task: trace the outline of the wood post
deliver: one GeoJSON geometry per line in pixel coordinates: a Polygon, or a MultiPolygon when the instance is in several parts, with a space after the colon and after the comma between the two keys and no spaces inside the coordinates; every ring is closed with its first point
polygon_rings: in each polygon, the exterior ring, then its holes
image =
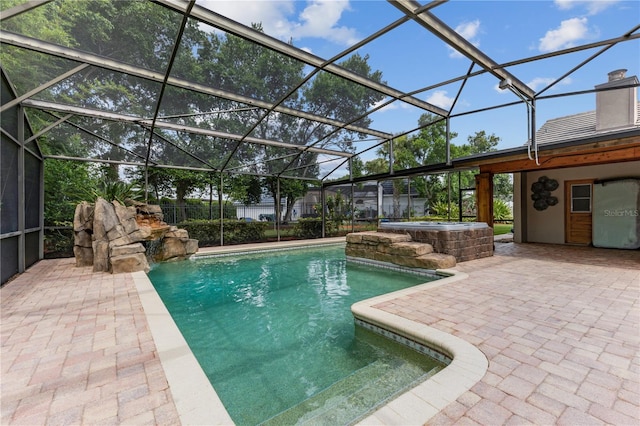
{"type": "Polygon", "coordinates": [[[488,224],[488,226],[493,227],[493,174],[489,172],[483,172],[485,173],[480,173],[475,176],[476,196],[477,222],[484,222],[488,224]]]}

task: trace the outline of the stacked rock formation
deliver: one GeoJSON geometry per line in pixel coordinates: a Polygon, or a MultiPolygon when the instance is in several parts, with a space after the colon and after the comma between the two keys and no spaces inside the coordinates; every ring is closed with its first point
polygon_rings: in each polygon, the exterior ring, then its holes
{"type": "Polygon", "coordinates": [[[148,255],[142,241],[157,241],[155,250],[149,257],[154,261],[161,261],[183,259],[198,251],[198,240],[189,239],[187,231],[170,226],[162,221],[162,213],[159,206],[140,204],[129,206],[124,206],[116,201],[110,203],[99,197],[93,205],[84,201],[76,207],[74,219],[74,253],[77,266],[93,266],[93,270],[115,273],[145,271],[149,270],[148,255]]]}
{"type": "Polygon", "coordinates": [[[429,244],[412,241],[411,235],[406,234],[388,233],[371,231],[348,234],[346,238],[347,244],[345,250],[347,256],[370,259],[374,260],[408,267],[428,269],[444,269],[454,267],[457,259],[451,255],[433,252],[433,247],[429,244]]]}

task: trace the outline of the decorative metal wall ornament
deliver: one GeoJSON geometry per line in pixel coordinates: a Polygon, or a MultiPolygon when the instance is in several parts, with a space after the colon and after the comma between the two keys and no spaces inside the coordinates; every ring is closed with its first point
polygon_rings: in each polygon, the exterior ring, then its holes
{"type": "Polygon", "coordinates": [[[535,181],[531,186],[532,193],[531,198],[534,202],[533,205],[536,210],[541,211],[545,210],[550,206],[555,206],[558,202],[558,198],[551,195],[551,192],[555,190],[559,187],[558,181],[554,179],[550,179],[546,176],[541,176],[536,183],[535,181]]]}

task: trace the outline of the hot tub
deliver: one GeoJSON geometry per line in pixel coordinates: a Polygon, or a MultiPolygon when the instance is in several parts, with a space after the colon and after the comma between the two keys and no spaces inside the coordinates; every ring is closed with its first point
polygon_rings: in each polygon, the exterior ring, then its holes
{"type": "Polygon", "coordinates": [[[381,222],[378,228],[385,229],[419,229],[445,231],[455,231],[473,229],[479,229],[488,228],[487,224],[483,222],[381,222]]]}
{"type": "Polygon", "coordinates": [[[454,256],[457,262],[461,262],[486,257],[492,256],[494,239],[493,234],[493,229],[483,222],[428,222],[381,222],[378,227],[378,232],[409,234],[413,241],[430,244],[435,252],[447,254],[454,256]]]}

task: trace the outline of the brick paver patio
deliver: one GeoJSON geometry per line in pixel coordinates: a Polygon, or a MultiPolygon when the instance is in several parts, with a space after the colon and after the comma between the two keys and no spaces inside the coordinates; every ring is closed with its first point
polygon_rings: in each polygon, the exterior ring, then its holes
{"type": "Polygon", "coordinates": [[[496,243],[497,253],[493,257],[458,264],[456,268],[469,274],[469,279],[393,301],[378,307],[455,335],[477,346],[489,359],[489,371],[479,383],[431,420],[429,424],[478,424],[595,425],[599,424],[640,425],[640,252],[532,244],[496,243]]]}
{"type": "MultiPolygon", "coordinates": [[[[469,274],[469,278],[386,303],[377,307],[453,334],[477,346],[489,359],[489,371],[479,383],[430,420],[430,424],[591,424],[640,425],[640,252],[530,244],[496,243],[497,251],[493,257],[458,264],[456,268],[469,274]]],[[[75,268],[71,259],[42,261],[2,288],[1,424],[180,424],[179,417],[131,275],[93,274],[89,268],[75,268]]]]}
{"type": "Polygon", "coordinates": [[[1,289],[2,348],[1,357],[1,424],[43,425],[154,424],[180,424],[179,419],[132,277],[128,274],[91,273],[91,268],[76,268],[73,259],[41,261],[1,289]]]}

